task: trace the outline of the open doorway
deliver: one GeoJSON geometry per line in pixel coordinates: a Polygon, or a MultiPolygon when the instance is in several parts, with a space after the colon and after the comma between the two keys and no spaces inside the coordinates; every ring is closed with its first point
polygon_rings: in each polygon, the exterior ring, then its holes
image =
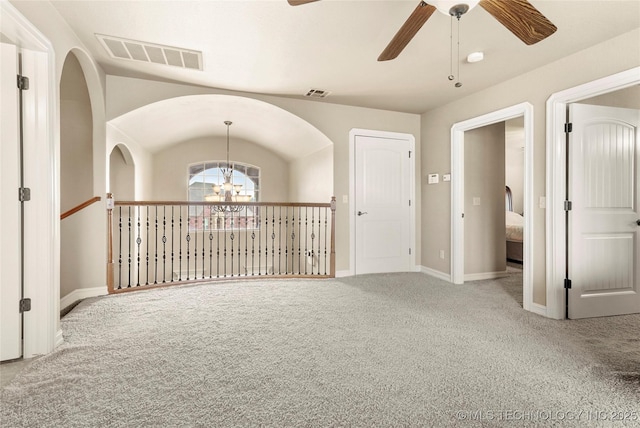
{"type": "MultiPolygon", "coordinates": [[[[465,241],[465,205],[468,199],[473,207],[478,202],[473,194],[468,194],[465,190],[466,177],[465,158],[465,135],[468,131],[501,123],[504,136],[504,122],[516,118],[522,118],[523,126],[523,155],[524,161],[523,170],[524,182],[522,192],[522,209],[524,213],[531,212],[533,204],[533,106],[528,103],[523,103],[462,122],[456,123],[452,128],[452,268],[452,279],[455,284],[462,284],[466,280],[473,279],[465,276],[466,256],[465,241]]],[[[531,216],[525,216],[523,220],[522,273],[522,305],[525,310],[544,314],[544,307],[533,303],[532,276],[530,258],[533,253],[532,231],[533,223],[531,216]]],[[[496,229],[502,228],[502,236],[492,235],[496,251],[502,251],[495,258],[496,263],[503,263],[504,267],[502,274],[506,274],[505,202],[504,159],[505,150],[503,145],[499,148],[502,155],[501,169],[503,173],[500,187],[492,186],[491,199],[498,198],[499,205],[491,203],[491,208],[496,213],[492,220],[496,229]]],[[[477,206],[482,206],[482,196],[477,206]]],[[[498,268],[493,272],[501,272],[498,268]]]]}

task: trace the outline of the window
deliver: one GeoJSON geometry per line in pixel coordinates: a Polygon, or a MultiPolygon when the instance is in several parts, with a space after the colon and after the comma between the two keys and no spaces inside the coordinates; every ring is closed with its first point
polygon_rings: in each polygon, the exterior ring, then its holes
{"type": "MultiPolygon", "coordinates": [[[[249,207],[239,213],[227,212],[223,213],[211,212],[210,207],[202,206],[189,207],[189,224],[191,230],[242,229],[252,229],[258,226],[257,208],[249,207]]],[[[220,185],[224,183],[224,171],[230,166],[226,161],[212,161],[189,165],[188,192],[188,201],[206,202],[206,197],[214,194],[213,187],[214,183],[220,185]]],[[[260,188],[260,168],[253,165],[240,163],[232,163],[233,167],[232,181],[233,185],[242,185],[239,195],[250,195],[250,202],[259,202],[260,188]]]]}

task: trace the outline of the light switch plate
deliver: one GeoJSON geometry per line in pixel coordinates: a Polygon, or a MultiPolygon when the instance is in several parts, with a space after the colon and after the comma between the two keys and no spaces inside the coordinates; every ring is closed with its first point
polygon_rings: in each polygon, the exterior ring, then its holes
{"type": "Polygon", "coordinates": [[[439,183],[439,174],[429,174],[428,177],[428,184],[435,184],[439,183]]]}
{"type": "Polygon", "coordinates": [[[450,182],[451,180],[451,174],[444,174],[443,177],[443,182],[450,182]]]}
{"type": "Polygon", "coordinates": [[[480,197],[474,197],[473,200],[473,204],[474,206],[478,206],[481,204],[481,200],[480,197]]]}

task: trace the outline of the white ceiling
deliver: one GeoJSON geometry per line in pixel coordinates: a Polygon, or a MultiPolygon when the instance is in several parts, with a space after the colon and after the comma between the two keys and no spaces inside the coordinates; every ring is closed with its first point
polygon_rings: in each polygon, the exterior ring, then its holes
{"type": "Polygon", "coordinates": [[[481,49],[485,54],[485,61],[475,64],[461,63],[462,88],[456,88],[446,79],[449,72],[449,17],[436,12],[396,60],[377,63],[377,57],[420,1],[363,1],[325,0],[292,8],[285,0],[233,1],[205,0],[201,1],[52,1],[56,8],[108,74],[142,77],[182,82],[232,90],[300,97],[312,87],[332,92],[329,97],[321,101],[416,113],[420,113],[510,78],[640,26],[640,1],[530,0],[558,28],[558,32],[534,46],[526,46],[479,6],[461,18],[461,56],[481,49]],[[201,51],[204,57],[204,72],[110,58],[95,37],[96,33],[201,51]]]}

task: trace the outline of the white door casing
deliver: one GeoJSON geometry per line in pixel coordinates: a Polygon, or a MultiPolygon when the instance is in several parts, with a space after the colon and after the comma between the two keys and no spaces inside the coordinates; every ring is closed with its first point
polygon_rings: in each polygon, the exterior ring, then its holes
{"type": "Polygon", "coordinates": [[[415,242],[414,225],[415,221],[414,184],[414,161],[415,157],[413,136],[405,134],[383,133],[376,131],[353,130],[351,134],[353,147],[352,160],[353,167],[352,226],[354,243],[353,274],[389,272],[405,272],[415,270],[415,242]]]}
{"type": "MultiPolygon", "coordinates": [[[[451,205],[451,280],[455,285],[464,283],[464,162],[464,133],[467,131],[518,117],[524,117],[525,146],[524,151],[525,160],[524,169],[524,213],[533,213],[534,206],[533,187],[533,126],[534,116],[533,107],[530,103],[525,102],[461,122],[455,123],[451,129],[451,186],[452,192],[451,205]]],[[[525,215],[524,221],[523,240],[523,309],[543,315],[547,315],[545,307],[533,302],[533,256],[534,252],[533,237],[533,215],[525,215]]]]}
{"type": "Polygon", "coordinates": [[[547,135],[546,156],[546,226],[545,230],[546,302],[546,316],[557,319],[565,319],[565,309],[566,305],[564,284],[566,264],[566,242],[565,214],[563,207],[566,196],[566,135],[564,131],[564,126],[567,120],[567,108],[569,104],[636,85],[640,84],[640,66],[552,94],[546,102],[546,131],[547,135]]]}
{"type": "Polygon", "coordinates": [[[569,293],[569,319],[615,315],[640,312],[640,281],[638,273],[640,252],[639,226],[640,212],[638,205],[640,178],[637,169],[640,162],[640,151],[637,144],[640,121],[640,111],[636,110],[572,103],[569,107],[569,120],[573,128],[569,136],[569,165],[568,192],[572,206],[569,212],[569,256],[568,263],[571,286],[569,293]]]}
{"type": "Polygon", "coordinates": [[[16,359],[22,356],[22,317],[19,311],[19,302],[21,298],[20,261],[21,247],[20,224],[20,203],[18,199],[18,190],[20,186],[19,133],[19,114],[18,89],[16,83],[16,77],[18,73],[18,53],[16,46],[2,43],[0,47],[1,58],[0,65],[1,104],[2,118],[0,154],[0,314],[0,361],[16,359]]]}

